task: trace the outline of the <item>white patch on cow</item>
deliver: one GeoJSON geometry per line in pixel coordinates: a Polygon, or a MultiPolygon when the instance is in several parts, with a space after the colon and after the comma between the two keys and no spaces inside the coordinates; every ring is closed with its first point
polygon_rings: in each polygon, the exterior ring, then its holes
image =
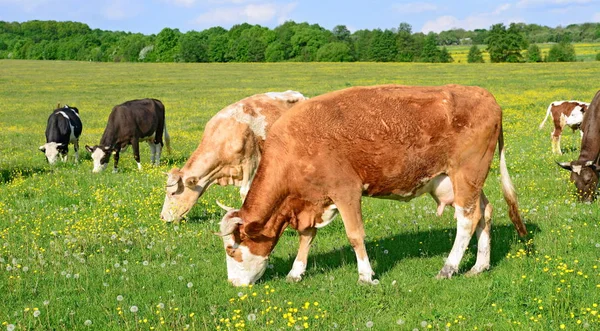
{"type": "Polygon", "coordinates": [[[573,165],[572,168],[572,172],[573,172],[579,175],[581,174],[582,166],[580,165],[573,165]]]}
{"type": "Polygon", "coordinates": [[[234,286],[244,286],[252,284],[258,280],[264,273],[267,267],[267,257],[252,254],[246,246],[232,246],[242,252],[242,262],[237,261],[228,255],[226,255],[228,272],[228,278],[234,286]]]}
{"type": "Polygon", "coordinates": [[[366,255],[364,259],[359,259],[357,255],[357,262],[359,277],[359,281],[361,282],[368,283],[372,283],[372,277],[374,273],[371,267],[369,260],[367,256],[366,255]]]}
{"type": "MultiPolygon", "coordinates": [[[[70,142],[73,143],[78,139],[75,136],[75,129],[73,125],[71,123],[70,119],[68,115],[62,111],[56,112],[66,118],[69,124],[70,128],[70,142]]],[[[78,115],[76,112],[72,111],[74,113],[77,115],[78,115]]]]}
{"type": "Polygon", "coordinates": [[[138,171],[139,169],[141,171],[142,170],[142,166],[140,162],[137,162],[138,171]]]}
{"type": "Polygon", "coordinates": [[[106,168],[108,163],[101,164],[101,160],[105,155],[105,151],[102,150],[102,148],[96,148],[92,154],[91,156],[93,161],[93,173],[98,173],[102,171],[106,168]]]}
{"type": "Polygon", "coordinates": [[[580,106],[576,106],[572,111],[568,118],[566,120],[566,125],[571,126],[569,127],[577,126],[581,124],[583,120],[583,108],[580,106]]]}
{"type": "Polygon", "coordinates": [[[300,280],[302,275],[303,275],[306,270],[306,265],[301,261],[295,260],[291,269],[287,276],[289,278],[300,280]]]}
{"type": "Polygon", "coordinates": [[[321,217],[322,222],[319,223],[314,226],[317,228],[321,228],[326,226],[332,222],[337,215],[338,214],[338,210],[336,204],[332,204],[325,209],[321,217]]]}
{"type": "Polygon", "coordinates": [[[264,94],[271,98],[276,100],[280,100],[290,102],[295,102],[301,100],[305,100],[306,98],[304,95],[299,92],[290,90],[288,90],[284,92],[268,92],[264,94]]]}
{"type": "Polygon", "coordinates": [[[44,153],[48,161],[48,163],[52,165],[56,163],[57,160],[59,155],[58,146],[62,145],[61,143],[51,142],[49,142],[40,147],[40,150],[44,150],[44,153]]]}
{"type": "Polygon", "coordinates": [[[265,115],[260,114],[260,110],[254,110],[259,114],[255,117],[251,115],[244,112],[244,103],[237,103],[229,106],[220,112],[218,116],[228,118],[232,118],[240,123],[247,124],[252,131],[255,135],[261,137],[263,140],[266,139],[266,128],[267,124],[265,115]]]}

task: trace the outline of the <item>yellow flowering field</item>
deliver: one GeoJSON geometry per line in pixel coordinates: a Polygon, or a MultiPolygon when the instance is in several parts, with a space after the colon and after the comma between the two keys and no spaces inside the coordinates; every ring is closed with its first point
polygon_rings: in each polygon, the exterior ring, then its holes
{"type": "MultiPolygon", "coordinates": [[[[596,54],[600,53],[600,43],[574,43],[573,45],[575,50],[577,61],[595,61],[596,54]]],[[[471,46],[459,45],[461,46],[446,46],[453,59],[453,63],[467,63],[468,54],[471,46]]],[[[553,45],[549,43],[543,43],[541,44],[537,44],[540,48],[541,53],[544,58],[548,53],[553,45]]],[[[480,45],[478,46],[481,51],[485,62],[490,62],[489,54],[485,50],[487,45],[480,45]]],[[[521,54],[526,57],[528,52],[524,49],[521,54]]]]}
{"type": "Polygon", "coordinates": [[[176,64],[105,63],[2,60],[0,64],[0,293],[0,330],[301,330],[306,329],[373,330],[600,330],[600,210],[598,202],[583,204],[576,201],[568,173],[554,163],[576,159],[580,142],[579,132],[564,131],[562,156],[551,155],[550,126],[537,130],[551,101],[576,99],[589,102],[599,88],[600,62],[537,64],[458,65],[382,63],[176,64]],[[364,198],[363,207],[368,250],[379,285],[358,286],[356,260],[339,219],[319,231],[309,258],[307,272],[300,284],[284,281],[295,257],[299,236],[287,229],[270,259],[266,273],[256,285],[234,289],[228,282],[222,240],[214,235],[223,213],[213,201],[240,207],[239,195],[234,188],[212,187],[181,224],[163,224],[158,217],[164,197],[165,171],[182,165],[200,141],[205,123],[220,109],[247,96],[268,91],[297,90],[310,97],[351,86],[391,83],[418,85],[462,84],[483,86],[493,93],[503,108],[507,160],[530,236],[520,240],[509,220],[500,190],[497,159],[494,163],[484,190],[494,206],[491,270],[473,278],[463,276],[475,261],[476,241],[471,242],[458,275],[449,280],[434,279],[451,248],[456,230],[451,208],[438,218],[434,201],[427,196],[405,203],[364,198]],[[129,99],[152,97],[163,100],[174,153],[164,155],[161,167],[150,167],[148,145],[141,145],[143,170],[138,171],[130,150],[121,156],[119,173],[92,174],[92,160],[82,147],[80,164],[68,162],[51,168],[37,148],[43,143],[47,117],[58,103],[78,107],[83,121],[82,145],[97,145],[112,107],[129,99]]]}

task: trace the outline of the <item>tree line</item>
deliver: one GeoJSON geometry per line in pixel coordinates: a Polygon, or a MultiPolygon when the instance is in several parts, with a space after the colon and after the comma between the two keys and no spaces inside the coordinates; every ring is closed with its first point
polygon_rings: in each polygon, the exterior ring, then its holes
{"type": "Polygon", "coordinates": [[[437,33],[414,33],[410,24],[401,22],[397,28],[383,30],[379,29],[350,32],[346,26],[340,25],[328,30],[316,24],[288,21],[272,29],[246,23],[235,25],[228,30],[221,27],[214,27],[201,31],[181,32],[177,29],[165,28],[155,35],[94,29],[83,23],[33,20],[21,23],[0,21],[0,59],[72,60],[116,62],[277,62],[288,61],[309,62],[313,61],[336,62],[364,61],[385,62],[453,62],[452,58],[446,47],[450,45],[473,45],[469,53],[469,62],[482,62],[481,48],[489,53],[491,62],[504,62],[575,61],[575,53],[571,42],[587,42],[600,41],[600,23],[573,24],[566,27],[551,28],[534,24],[512,23],[508,27],[503,24],[496,24],[487,29],[466,30],[454,29],[437,33]],[[557,49],[543,59],[535,43],[554,42],[557,49]]]}

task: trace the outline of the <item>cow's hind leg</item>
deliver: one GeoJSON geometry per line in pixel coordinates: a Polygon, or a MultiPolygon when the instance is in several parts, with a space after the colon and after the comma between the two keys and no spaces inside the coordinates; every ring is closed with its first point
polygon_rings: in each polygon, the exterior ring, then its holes
{"type": "Polygon", "coordinates": [[[296,258],[293,264],[292,268],[288,274],[286,279],[291,282],[297,282],[301,280],[304,273],[306,269],[307,263],[307,259],[310,247],[311,244],[316,234],[317,230],[316,228],[309,228],[303,231],[299,231],[300,241],[298,253],[296,258]]]}
{"type": "Polygon", "coordinates": [[[483,216],[480,220],[477,226],[476,232],[478,243],[478,248],[476,262],[470,271],[466,273],[466,276],[473,276],[489,269],[490,265],[491,243],[491,228],[492,206],[489,202],[484,193],[482,191],[481,198],[481,209],[483,212],[483,216]]]}
{"type": "Polygon", "coordinates": [[[150,163],[153,164],[155,163],[156,149],[156,144],[155,144],[150,140],[149,139],[148,143],[150,150],[151,159],[150,157],[150,163]]]}
{"type": "Polygon", "coordinates": [[[158,143],[154,145],[155,147],[155,161],[154,165],[158,166],[160,165],[160,161],[162,150],[162,144],[158,143]]]}
{"type": "MultiPolygon", "coordinates": [[[[351,199],[346,198],[339,200],[333,199],[335,204],[340,212],[349,241],[356,254],[359,277],[358,281],[361,283],[376,284],[372,279],[374,273],[371,267],[364,242],[365,234],[361,213],[361,204],[360,199],[361,197],[360,192],[358,195],[351,199]]],[[[345,192],[347,195],[348,191],[345,192]]]]}
{"type": "Polygon", "coordinates": [[[78,163],[79,161],[79,139],[76,139],[74,142],[74,149],[75,159],[75,163],[78,163]]]}

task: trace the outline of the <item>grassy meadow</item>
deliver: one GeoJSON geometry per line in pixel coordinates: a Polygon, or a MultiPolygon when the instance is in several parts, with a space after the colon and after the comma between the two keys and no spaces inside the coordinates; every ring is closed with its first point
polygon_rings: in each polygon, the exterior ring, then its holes
{"type": "Polygon", "coordinates": [[[0,330],[259,330],[263,329],[416,330],[547,330],[600,329],[600,203],[578,204],[568,174],[554,163],[576,159],[580,142],[579,133],[564,132],[562,143],[564,156],[552,156],[550,140],[551,123],[538,130],[550,101],[572,99],[590,101],[599,87],[600,62],[549,64],[478,64],[468,65],[369,63],[336,64],[306,63],[256,64],[145,64],[0,60],[0,330]],[[319,231],[309,256],[307,272],[300,283],[285,282],[299,245],[296,233],[288,229],[275,249],[264,277],[253,287],[235,288],[228,283],[222,240],[214,235],[223,213],[214,202],[216,198],[231,206],[241,206],[236,188],[213,187],[203,196],[182,224],[163,224],[159,217],[164,197],[165,171],[183,165],[202,137],[204,123],[221,108],[252,94],[295,89],[310,97],[346,87],[389,83],[420,85],[464,84],[482,86],[493,93],[503,108],[507,160],[530,236],[521,240],[509,220],[500,189],[497,156],[484,189],[494,207],[491,270],[471,279],[463,275],[475,262],[476,240],[472,241],[461,266],[461,272],[450,280],[434,279],[451,248],[456,230],[451,207],[440,218],[435,215],[436,204],[427,196],[406,203],[364,198],[363,209],[369,254],[379,285],[359,286],[356,261],[339,218],[319,231]],[[121,156],[119,173],[92,174],[90,155],[82,147],[80,165],[69,162],[51,168],[37,149],[43,142],[47,117],[58,103],[79,107],[84,127],[80,145],[98,143],[112,107],[127,100],[152,96],[164,101],[174,153],[164,156],[161,167],[149,167],[149,146],[141,145],[143,171],[138,171],[130,149],[121,156]]]}

